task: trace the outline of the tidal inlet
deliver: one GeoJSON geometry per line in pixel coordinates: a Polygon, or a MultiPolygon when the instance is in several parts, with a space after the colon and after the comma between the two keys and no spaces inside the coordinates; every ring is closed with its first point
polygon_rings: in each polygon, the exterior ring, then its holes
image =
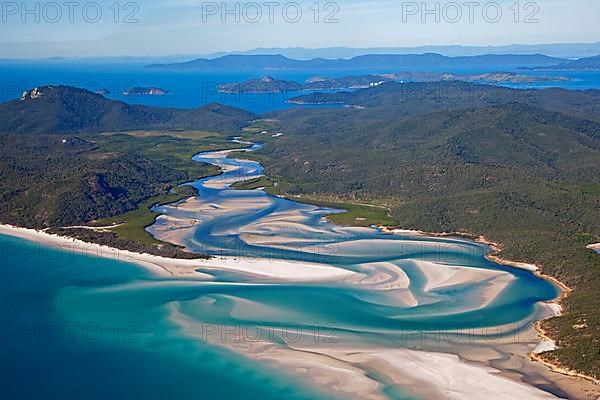
{"type": "MultiPolygon", "coordinates": [[[[161,215],[148,230],[154,237],[214,257],[190,274],[187,270],[169,269],[173,275],[152,290],[165,290],[164,285],[185,288],[186,298],[163,305],[169,319],[186,337],[276,370],[316,390],[325,398],[391,399],[450,398],[553,398],[552,385],[525,356],[541,344],[533,329],[535,321],[551,316],[556,311],[551,302],[560,294],[557,287],[528,270],[500,265],[487,259],[488,246],[464,239],[431,237],[415,232],[385,233],[378,229],[335,226],[326,220],[325,215],[344,211],[303,204],[267,194],[264,190],[232,190],[231,184],[259,177],[264,173],[258,162],[227,157],[231,150],[198,154],[193,160],[218,166],[224,173],[192,183],[200,195],[177,203],[156,208],[161,215]]],[[[258,150],[261,145],[246,143],[248,152],[258,150]]]]}
{"type": "Polygon", "coordinates": [[[600,2],[592,0],[454,2],[332,1],[96,1],[89,2],[9,1],[0,4],[0,268],[0,400],[600,400],[600,2]]]}
{"type": "Polygon", "coordinates": [[[554,341],[539,339],[535,323],[558,313],[559,288],[527,266],[508,266],[491,261],[489,245],[462,238],[435,236],[407,230],[387,231],[372,227],[346,227],[329,222],[327,216],[346,212],[269,195],[264,189],[242,190],[232,188],[233,184],[263,177],[263,166],[231,152],[252,153],[262,146],[235,138],[232,142],[243,149],[202,152],[192,160],[218,167],[223,173],[186,184],[195,188],[197,195],[153,208],[159,217],[145,230],[158,240],[185,248],[186,253],[211,256],[206,259],[171,259],[115,249],[41,231],[3,227],[2,252],[5,278],[2,282],[2,312],[6,319],[2,329],[3,357],[11,361],[1,366],[8,398],[33,398],[41,388],[60,397],[74,390],[85,391],[90,399],[104,399],[118,389],[141,397],[197,399],[198,393],[214,398],[321,399],[548,399],[569,397],[561,383],[542,366],[530,360],[529,354],[554,349],[554,341]],[[36,378],[37,386],[19,384],[33,364],[35,371],[48,370],[36,378]],[[65,379],[75,387],[64,387],[65,379]]]}

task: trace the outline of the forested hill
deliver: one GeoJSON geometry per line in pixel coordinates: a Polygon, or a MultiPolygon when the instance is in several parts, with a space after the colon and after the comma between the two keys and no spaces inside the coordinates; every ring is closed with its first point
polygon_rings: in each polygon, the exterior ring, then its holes
{"type": "MultiPolygon", "coordinates": [[[[596,305],[600,302],[600,257],[585,246],[600,241],[600,91],[570,91],[559,89],[527,91],[451,82],[431,85],[394,83],[332,96],[353,106],[349,108],[292,109],[272,114],[280,122],[284,136],[263,148],[258,155],[269,176],[279,184],[272,190],[279,194],[301,197],[310,202],[369,203],[387,207],[399,227],[434,232],[466,232],[486,237],[502,245],[502,256],[508,259],[538,264],[546,272],[576,289],[565,302],[565,315],[543,323],[545,328],[559,344],[559,350],[546,353],[544,357],[568,368],[600,378],[600,314],[596,305]]],[[[356,224],[365,216],[357,214],[356,224]]]]}
{"type": "Polygon", "coordinates": [[[578,60],[569,61],[555,65],[542,67],[528,68],[523,69],[546,70],[559,70],[582,71],[596,71],[600,70],[600,55],[591,57],[578,59],[578,60]]]}
{"type": "MultiPolygon", "coordinates": [[[[403,198],[414,195],[409,182],[403,181],[403,173],[407,168],[427,166],[433,168],[456,166],[485,167],[512,172],[538,179],[561,180],[572,184],[599,183],[598,169],[600,160],[600,123],[574,118],[528,105],[512,103],[501,106],[476,108],[467,110],[438,111],[424,115],[401,117],[388,121],[366,121],[362,124],[356,124],[350,119],[336,116],[347,111],[325,111],[321,110],[305,112],[304,119],[286,112],[279,114],[286,137],[265,147],[265,151],[269,156],[268,164],[270,173],[290,179],[299,184],[297,189],[307,194],[323,191],[343,197],[356,198],[373,196],[403,198]],[[323,121],[322,129],[316,128],[317,121],[323,121]]],[[[451,191],[458,188],[443,185],[431,191],[451,191]]]]}
{"type": "Polygon", "coordinates": [[[134,105],[107,99],[102,96],[83,89],[66,86],[44,86],[26,92],[21,99],[8,102],[0,105],[0,132],[32,134],[41,133],[88,133],[153,129],[198,129],[222,131],[236,130],[245,125],[253,116],[250,112],[214,103],[195,109],[184,109],[162,108],[134,105]]]}
{"type": "MultiPolygon", "coordinates": [[[[155,108],[113,101],[85,90],[66,86],[43,86],[25,93],[21,99],[0,105],[0,222],[26,227],[58,229],[86,224],[99,219],[117,217],[132,220],[133,226],[124,226],[120,232],[83,230],[77,234],[81,238],[123,249],[152,253],[167,256],[194,257],[175,246],[157,242],[145,232],[144,227],[152,222],[155,216],[149,208],[156,203],[177,201],[195,194],[192,188],[180,184],[218,173],[218,169],[190,161],[192,156],[201,151],[232,146],[227,140],[230,135],[238,135],[255,115],[245,111],[217,104],[211,104],[192,110],[155,108]],[[136,213],[132,218],[125,215],[130,212],[136,213]]],[[[67,229],[59,233],[71,235],[76,231],[67,229]]]]}
{"type": "Polygon", "coordinates": [[[600,121],[600,90],[573,91],[559,88],[553,88],[538,90],[517,89],[458,81],[442,81],[440,82],[424,82],[406,83],[392,82],[382,84],[376,87],[349,92],[315,93],[291,98],[291,102],[310,104],[344,104],[353,108],[366,109],[361,115],[370,119],[393,118],[445,110],[455,110],[503,105],[513,102],[537,106],[546,110],[562,112],[586,119],[600,121]]]}

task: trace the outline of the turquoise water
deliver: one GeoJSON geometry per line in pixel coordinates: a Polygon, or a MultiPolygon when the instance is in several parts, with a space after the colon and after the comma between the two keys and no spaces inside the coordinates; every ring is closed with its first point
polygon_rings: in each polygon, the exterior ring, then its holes
{"type": "MultiPolygon", "coordinates": [[[[558,293],[554,286],[529,272],[500,265],[487,260],[488,247],[467,240],[425,237],[413,234],[389,235],[375,229],[342,228],[324,221],[322,216],[337,211],[299,203],[269,195],[260,190],[246,191],[233,190],[228,186],[235,181],[241,181],[262,175],[262,167],[256,162],[227,158],[227,151],[198,154],[193,160],[217,165],[226,171],[221,175],[192,183],[200,195],[191,201],[156,208],[164,215],[148,230],[161,240],[171,240],[195,252],[265,263],[275,260],[324,264],[376,278],[372,266],[387,275],[386,283],[395,282],[401,272],[408,278],[409,286],[405,291],[383,289],[377,285],[345,282],[341,280],[316,284],[294,284],[272,281],[224,270],[210,272],[214,279],[224,285],[194,287],[192,297],[199,301],[186,302],[179,311],[193,320],[225,325],[242,324],[265,330],[283,322],[293,322],[295,327],[310,336],[318,326],[327,326],[338,341],[392,349],[402,347],[424,350],[439,349],[441,341],[447,350],[470,341],[476,345],[516,335],[540,316],[540,303],[554,299],[558,293]],[[432,268],[439,271],[458,266],[463,270],[488,271],[511,278],[492,300],[487,291],[498,283],[489,278],[473,279],[432,289],[427,288],[432,268]],[[419,304],[407,304],[398,300],[398,295],[409,291],[419,304]],[[257,305],[234,314],[234,310],[246,303],[257,305]],[[218,299],[213,303],[202,303],[201,299],[218,299]],[[379,267],[384,262],[388,269],[379,267]]],[[[399,395],[397,389],[384,385],[385,391],[399,395]]],[[[261,148],[255,144],[249,151],[261,148]]]]}
{"type": "MultiPolygon", "coordinates": [[[[48,248],[19,239],[0,235],[1,279],[0,284],[1,359],[0,370],[3,398],[34,399],[43,394],[52,398],[104,398],[189,399],[205,398],[326,399],[334,397],[271,361],[262,363],[251,358],[226,334],[239,335],[243,345],[253,335],[273,348],[285,351],[291,346],[370,346],[392,349],[405,347],[424,350],[473,343],[514,335],[540,315],[539,303],[557,297],[556,287],[526,271],[501,266],[486,260],[487,247],[461,239],[384,234],[375,229],[341,228],[323,221],[323,215],[335,211],[288,201],[259,191],[232,191],[228,184],[263,173],[258,163],[226,158],[227,153],[205,153],[193,159],[231,168],[226,174],[192,183],[199,189],[198,206],[185,209],[176,204],[159,208],[165,215],[149,230],[159,237],[174,219],[195,217],[195,224],[184,231],[182,244],[195,251],[265,263],[277,260],[315,263],[374,277],[374,270],[385,274],[388,284],[405,274],[409,287],[400,290],[381,287],[373,283],[337,279],[296,283],[228,269],[225,261],[222,268],[198,269],[209,278],[183,277],[161,278],[134,264],[75,253],[64,248],[48,248]],[[499,284],[491,278],[460,281],[428,290],[432,270],[455,268],[503,273],[511,278],[491,300],[486,291],[499,284]],[[398,294],[410,292],[419,304],[410,304],[399,300],[398,294]],[[241,210],[219,208],[229,204],[246,207],[241,210]],[[486,328],[502,326],[490,335],[486,328]]],[[[381,379],[382,392],[392,399],[412,398],[404,388],[389,383],[372,372],[372,379],[381,379]]]]}
{"type": "Polygon", "coordinates": [[[167,307],[170,303],[185,300],[197,295],[193,290],[162,287],[160,281],[133,264],[91,257],[56,248],[47,248],[19,239],[0,235],[2,279],[0,283],[0,380],[3,399],[74,398],[101,399],[111,398],[180,399],[217,398],[306,399],[328,397],[295,383],[274,371],[244,360],[240,357],[187,337],[167,318],[167,307]],[[146,290],[134,290],[135,285],[141,285],[146,290]]]}

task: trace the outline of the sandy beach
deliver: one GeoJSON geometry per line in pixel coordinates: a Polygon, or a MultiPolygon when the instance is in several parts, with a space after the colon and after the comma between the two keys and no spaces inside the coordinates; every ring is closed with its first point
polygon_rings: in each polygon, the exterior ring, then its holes
{"type": "Polygon", "coordinates": [[[207,260],[186,260],[174,259],[116,249],[106,246],[86,242],[76,239],[63,236],[53,235],[42,231],[16,227],[8,225],[0,225],[0,234],[17,237],[41,244],[59,250],[78,253],[86,256],[106,258],[118,261],[137,264],[142,266],[162,277],[184,277],[190,279],[209,280],[213,277],[206,272],[224,270],[238,272],[268,279],[291,282],[314,282],[336,280],[348,278],[354,273],[343,269],[315,264],[275,260],[246,259],[237,257],[220,257],[207,260]]]}
{"type": "Polygon", "coordinates": [[[592,244],[588,246],[587,247],[587,248],[597,252],[600,253],[600,243],[595,243],[597,244],[592,244]]]}
{"type": "MultiPolygon", "coordinates": [[[[333,388],[354,398],[379,400],[384,398],[380,384],[369,377],[374,370],[393,383],[408,387],[414,394],[426,399],[448,398],[465,399],[479,399],[482,392],[489,398],[549,399],[554,397],[523,382],[523,376],[513,376],[491,365],[486,357],[484,348],[469,350],[472,355],[468,363],[457,355],[400,349],[356,346],[345,347],[352,339],[344,340],[344,346],[320,345],[309,345],[313,337],[285,347],[276,346],[272,343],[245,341],[230,343],[217,340],[214,344],[225,347],[254,359],[267,362],[296,373],[311,383],[329,390],[333,388]]],[[[161,277],[184,278],[209,283],[213,279],[211,272],[226,270],[250,275],[273,282],[312,282],[341,281],[395,294],[400,302],[409,307],[416,306],[418,302],[409,290],[410,281],[406,275],[398,272],[397,266],[387,263],[363,265],[363,274],[339,268],[307,263],[273,260],[265,262],[231,257],[215,258],[208,260],[178,260],[124,251],[30,229],[0,225],[0,234],[18,237],[58,249],[80,253],[92,257],[102,257],[140,265],[161,277]]],[[[501,280],[490,285],[485,297],[491,302],[509,281],[505,276],[510,274],[464,268],[435,269],[435,265],[420,265],[426,274],[428,291],[473,280],[501,280]]],[[[549,349],[554,344],[545,337],[542,342],[534,340],[518,351],[524,354],[549,349]]],[[[585,381],[566,378],[560,384],[573,393],[592,390],[585,381]]],[[[193,335],[197,329],[196,322],[173,310],[173,318],[193,335]]],[[[555,374],[538,370],[538,374],[552,380],[555,374]]],[[[549,307],[548,314],[559,312],[558,307],[549,307]]],[[[241,301],[237,314],[248,308],[241,301]]],[[[520,356],[518,363],[526,363],[525,356],[520,356]]],[[[500,354],[508,354],[507,350],[499,350],[500,354]]]]}
{"type": "MultiPolygon", "coordinates": [[[[388,384],[401,385],[409,390],[410,394],[425,399],[451,398],[465,400],[478,400],[482,398],[502,400],[510,398],[518,398],[526,400],[553,399],[553,395],[514,379],[485,362],[485,354],[482,350],[478,360],[467,362],[456,355],[404,349],[396,349],[353,343],[351,338],[341,337],[336,344],[325,342],[307,334],[298,342],[288,343],[284,346],[279,346],[275,342],[238,337],[228,340],[220,335],[206,335],[201,324],[179,312],[174,304],[171,308],[172,319],[182,326],[189,335],[200,337],[211,343],[245,355],[250,358],[266,362],[277,368],[283,368],[311,384],[327,390],[334,389],[348,398],[357,399],[384,400],[381,384],[370,376],[384,376],[388,384]]],[[[499,351],[497,357],[505,357],[499,351]]]]}

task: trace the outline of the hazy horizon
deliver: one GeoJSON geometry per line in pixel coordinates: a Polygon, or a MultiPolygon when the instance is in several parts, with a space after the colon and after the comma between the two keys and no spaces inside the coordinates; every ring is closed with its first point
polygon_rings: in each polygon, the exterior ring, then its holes
{"type": "Polygon", "coordinates": [[[335,46],[321,47],[304,47],[300,46],[288,47],[255,47],[244,49],[225,50],[206,53],[187,53],[145,54],[135,55],[118,53],[114,54],[67,55],[55,54],[51,55],[13,56],[0,56],[0,60],[33,60],[43,60],[62,59],[66,60],[127,59],[183,60],[193,58],[215,58],[227,55],[267,55],[280,54],[289,58],[308,58],[303,55],[313,54],[314,58],[321,57],[326,53],[331,58],[348,58],[366,54],[421,54],[431,52],[450,57],[492,54],[543,54],[553,57],[572,58],[589,57],[600,54],[600,42],[579,43],[571,42],[563,43],[517,43],[483,46],[468,44],[432,44],[416,46],[384,46],[362,47],[335,46]]]}
{"type": "Polygon", "coordinates": [[[385,0],[372,1],[318,2],[301,0],[297,2],[195,2],[187,0],[134,2],[116,3],[112,0],[101,0],[96,2],[42,3],[30,1],[2,3],[0,31],[5,38],[19,38],[0,42],[0,58],[92,57],[131,56],[165,57],[172,55],[207,55],[218,52],[236,52],[259,48],[283,47],[324,48],[334,47],[367,48],[439,46],[504,46],[508,44],[581,43],[589,42],[591,38],[600,38],[600,26],[596,22],[596,16],[600,14],[600,3],[590,0],[574,0],[567,6],[556,0],[520,3],[510,0],[491,2],[392,2],[385,0]],[[564,28],[557,32],[556,25],[564,28]]]}

